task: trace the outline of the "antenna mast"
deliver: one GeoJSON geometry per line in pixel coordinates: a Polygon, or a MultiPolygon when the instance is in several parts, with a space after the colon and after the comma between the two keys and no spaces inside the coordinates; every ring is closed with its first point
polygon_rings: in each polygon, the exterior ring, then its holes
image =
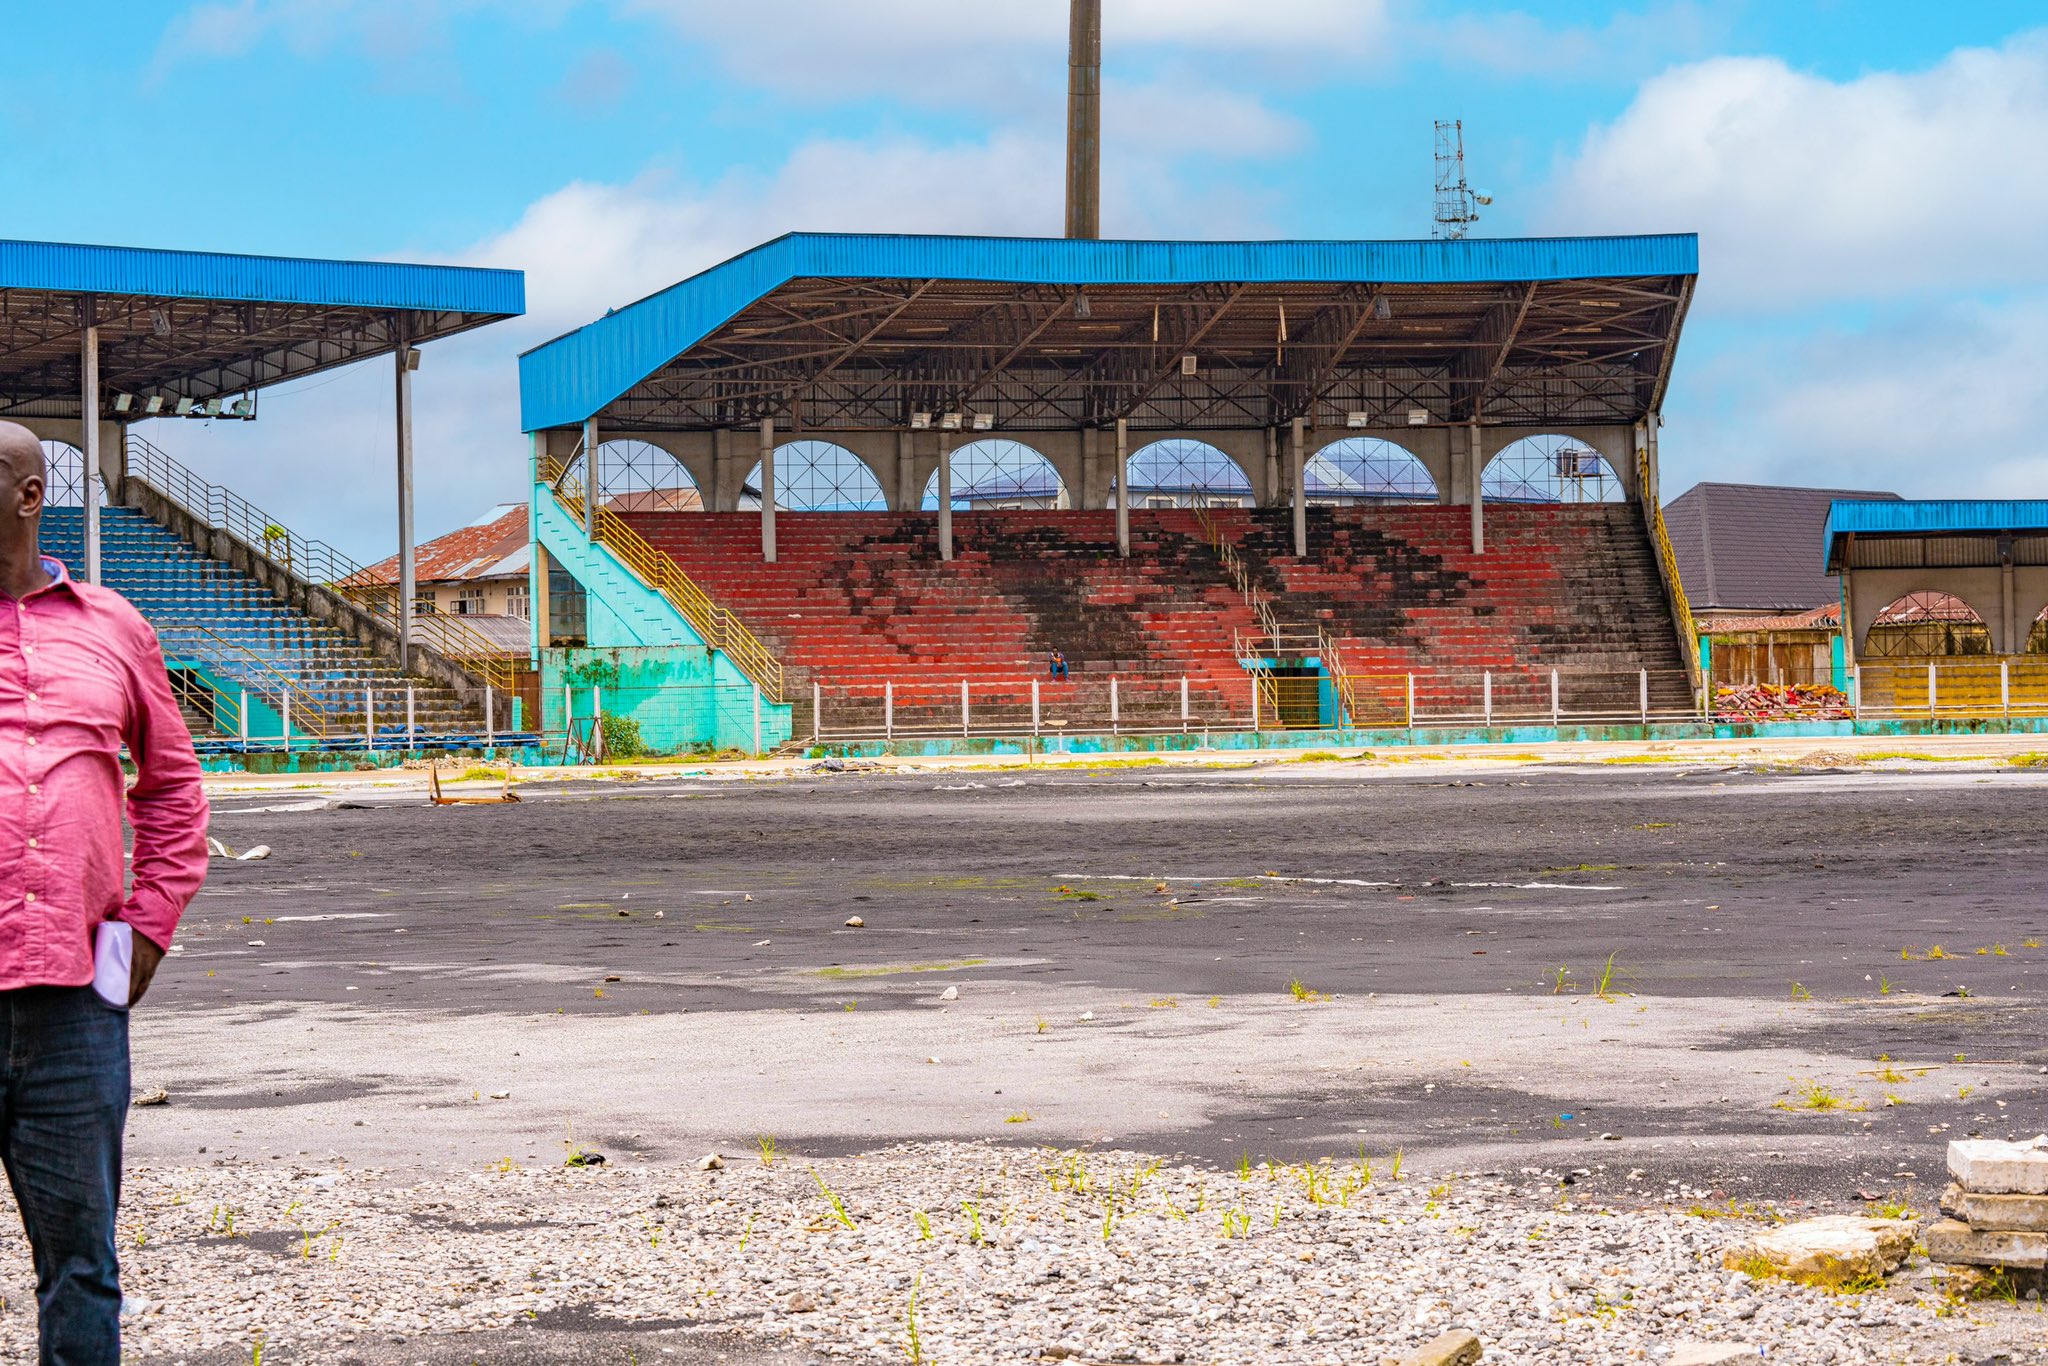
{"type": "Polygon", "coordinates": [[[1467,183],[1462,136],[1462,120],[1434,122],[1435,157],[1433,238],[1456,239],[1465,237],[1471,225],[1479,220],[1478,206],[1491,204],[1490,196],[1475,193],[1467,183]]]}

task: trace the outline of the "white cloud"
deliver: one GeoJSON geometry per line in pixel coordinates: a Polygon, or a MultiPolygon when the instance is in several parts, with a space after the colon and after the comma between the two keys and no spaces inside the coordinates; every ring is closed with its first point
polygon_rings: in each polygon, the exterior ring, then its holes
{"type": "Polygon", "coordinates": [[[1893,490],[1910,497],[2042,497],[2048,490],[2048,456],[2038,437],[2048,426],[2048,373],[2039,358],[2048,352],[2048,292],[2030,291],[2001,304],[1969,302],[1888,309],[1864,328],[1828,327],[1791,340],[1714,336],[1713,341],[1737,343],[1679,370],[1679,402],[1663,445],[1667,487],[1674,495],[1701,478],[1893,490]]]}
{"type": "Polygon", "coordinates": [[[1879,72],[1840,82],[1794,70],[1777,58],[1719,58],[1673,69],[1649,81],[1617,121],[1594,130],[1556,180],[1545,227],[1567,231],[1697,230],[1702,235],[1702,274],[1715,280],[1725,308],[1797,308],[1819,300],[1897,297],[1918,292],[1997,288],[2048,280],[2048,254],[2040,250],[2040,226],[2048,211],[2048,73],[2048,34],[2034,32],[1996,49],[1963,49],[1922,73],[1879,72]]]}
{"type": "Polygon", "coordinates": [[[1604,23],[1554,26],[1524,11],[1466,14],[1413,24],[1412,32],[1444,63],[1557,80],[1616,80],[1643,74],[1678,54],[1695,54],[1706,48],[1733,16],[1732,6],[1708,10],[1689,0],[1679,0],[1638,13],[1625,11],[1610,15],[1604,23]]]}

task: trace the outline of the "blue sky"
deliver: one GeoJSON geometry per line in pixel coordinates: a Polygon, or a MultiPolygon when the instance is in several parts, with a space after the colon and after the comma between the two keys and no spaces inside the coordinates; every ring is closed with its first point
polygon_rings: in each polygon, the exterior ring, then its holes
{"type": "MultiPolygon", "coordinates": [[[[1705,477],[1822,483],[1919,493],[2039,494],[2048,484],[2048,262],[2039,227],[2048,212],[2048,13],[2037,3],[1424,4],[1419,0],[1106,0],[1105,231],[1125,236],[1426,236],[1432,118],[1463,118],[1473,179],[1496,196],[1480,233],[1700,231],[1703,279],[1674,377],[1664,448],[1668,492],[1705,477]]],[[[0,75],[6,236],[282,253],[477,262],[527,269],[533,317],[434,348],[421,375],[421,527],[439,530],[521,490],[512,355],[528,345],[782,231],[800,228],[1052,233],[1060,226],[1065,4],[1055,0],[222,0],[194,5],[79,1],[10,15],[11,48],[43,54],[0,75]]],[[[389,548],[388,374],[381,366],[269,394],[257,425],[166,423],[151,438],[290,521],[364,556],[389,548]]]]}

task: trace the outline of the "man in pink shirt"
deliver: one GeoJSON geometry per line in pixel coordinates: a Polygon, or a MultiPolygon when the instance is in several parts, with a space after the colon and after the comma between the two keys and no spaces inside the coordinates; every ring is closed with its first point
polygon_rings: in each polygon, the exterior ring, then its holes
{"type": "Polygon", "coordinates": [[[207,805],[191,740],[172,693],[154,631],[126,601],[108,589],[74,582],[63,565],[39,553],[46,473],[41,444],[25,427],[0,421],[0,1155],[30,1240],[38,1286],[40,1360],[44,1366],[118,1366],[120,1296],[115,1234],[129,1078],[128,1009],[142,997],[205,873],[207,805]],[[110,920],[132,929],[132,964],[126,988],[95,989],[95,933],[110,920]],[[123,877],[124,744],[138,772],[124,809],[134,833],[131,886],[123,877]]]}

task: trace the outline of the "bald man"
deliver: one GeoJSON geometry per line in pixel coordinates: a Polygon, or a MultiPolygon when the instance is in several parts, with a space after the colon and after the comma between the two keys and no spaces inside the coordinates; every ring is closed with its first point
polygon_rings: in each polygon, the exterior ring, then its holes
{"type": "Polygon", "coordinates": [[[47,472],[40,442],[25,427],[0,421],[0,1156],[31,1243],[38,1288],[40,1361],[45,1366],[118,1366],[120,1296],[115,1227],[129,1086],[128,1009],[141,999],[170,944],[177,922],[205,876],[207,808],[193,746],[172,693],[155,634],[132,606],[109,589],[74,582],[65,566],[39,551],[47,472]],[[123,816],[133,831],[132,875],[124,880],[123,816]],[[124,792],[123,746],[137,776],[124,792]]]}

